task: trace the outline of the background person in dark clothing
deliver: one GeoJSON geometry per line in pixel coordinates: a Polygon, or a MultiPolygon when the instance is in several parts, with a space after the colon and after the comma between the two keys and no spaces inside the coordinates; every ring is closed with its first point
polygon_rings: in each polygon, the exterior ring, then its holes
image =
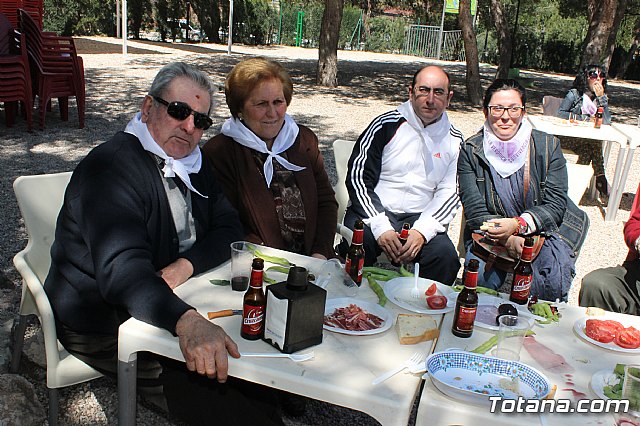
{"type": "MultiPolygon", "coordinates": [[[[574,80],[572,87],[563,100],[557,112],[558,117],[568,119],[584,120],[593,117],[598,107],[603,107],[603,124],[611,124],[611,116],[608,103],[608,98],[605,92],[607,85],[606,71],[599,65],[586,65],[578,74],[574,80]]],[[[596,186],[601,196],[608,196],[609,188],[605,173],[602,145],[591,140],[580,138],[562,136],[560,138],[562,147],[572,150],[578,154],[578,164],[592,164],[596,178],[596,186]]]]}
{"type": "Polygon", "coordinates": [[[239,357],[237,346],[223,329],[211,323],[172,292],[190,277],[218,265],[230,257],[229,243],[242,238],[242,229],[237,213],[224,196],[207,164],[203,164],[198,144],[204,131],[211,125],[211,83],[206,75],[182,63],[171,63],[160,70],[142,104],[141,111],[130,121],[125,130],[91,151],[75,170],[66,191],[52,248],[52,265],[44,286],[55,314],[59,340],[67,350],[103,373],[114,376],[117,370],[117,335],[119,325],[131,316],[167,330],[177,337],[187,365],[151,354],[141,354],[138,373],[141,392],[157,405],[190,424],[204,424],[213,421],[223,424],[281,424],[280,416],[270,403],[268,390],[237,379],[227,379],[228,355],[239,357]]]}

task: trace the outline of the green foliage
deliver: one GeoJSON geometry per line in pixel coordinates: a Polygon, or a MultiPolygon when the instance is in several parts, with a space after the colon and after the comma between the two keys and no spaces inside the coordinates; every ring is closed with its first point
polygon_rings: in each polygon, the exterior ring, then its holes
{"type": "Polygon", "coordinates": [[[405,35],[405,30],[410,23],[405,18],[391,18],[381,16],[370,19],[370,35],[367,40],[365,49],[369,51],[381,52],[400,53],[403,47],[405,35]]]}
{"type": "MultiPolygon", "coordinates": [[[[255,45],[272,43],[273,32],[277,30],[277,13],[271,6],[271,2],[267,0],[235,0],[234,5],[233,34],[233,40],[241,43],[255,45]]],[[[228,22],[228,9],[223,10],[222,22],[228,22]]]]}
{"type": "MultiPolygon", "coordinates": [[[[577,3],[572,0],[560,0],[545,2],[538,2],[531,0],[521,0],[516,37],[514,41],[514,66],[522,68],[536,68],[571,73],[575,73],[579,64],[583,40],[586,35],[587,26],[586,9],[582,12],[577,3]]],[[[498,56],[498,47],[495,32],[487,9],[481,7],[480,12],[479,27],[477,35],[480,60],[497,64],[498,56]],[[490,36],[485,36],[488,27],[490,36]]],[[[509,22],[514,23],[515,19],[515,0],[507,8],[509,22]]]]}
{"type": "Polygon", "coordinates": [[[65,36],[78,35],[91,35],[98,34],[115,35],[115,19],[114,15],[115,7],[115,0],[109,0],[102,2],[95,0],[44,0],[44,29],[47,31],[52,31],[65,36]]]}

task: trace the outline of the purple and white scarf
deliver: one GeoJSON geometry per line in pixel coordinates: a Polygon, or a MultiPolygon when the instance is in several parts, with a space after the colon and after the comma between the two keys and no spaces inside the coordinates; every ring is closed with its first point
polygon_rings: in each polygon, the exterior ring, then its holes
{"type": "Polygon", "coordinates": [[[528,120],[523,120],[520,127],[515,135],[509,141],[503,141],[496,136],[487,121],[484,123],[483,134],[484,134],[483,145],[483,150],[487,159],[501,177],[506,178],[521,168],[525,162],[531,136],[532,127],[528,120]]]}

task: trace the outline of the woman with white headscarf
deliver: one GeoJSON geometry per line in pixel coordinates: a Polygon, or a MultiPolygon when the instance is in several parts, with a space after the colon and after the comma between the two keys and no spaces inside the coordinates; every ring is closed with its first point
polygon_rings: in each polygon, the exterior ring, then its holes
{"type": "Polygon", "coordinates": [[[485,222],[496,223],[495,227],[488,227],[486,235],[505,247],[512,258],[520,258],[526,235],[541,234],[547,238],[532,264],[534,276],[530,294],[547,300],[566,299],[575,271],[575,260],[588,230],[588,217],[567,196],[568,179],[565,161],[557,138],[533,129],[525,117],[526,90],[514,79],[499,79],[490,85],[485,94],[483,108],[486,120],[482,130],[464,143],[458,161],[459,190],[466,220],[465,239],[467,250],[466,263],[475,258],[481,262],[477,285],[498,289],[508,273],[496,268],[485,268],[485,263],[472,252],[471,232],[478,231],[485,222]]]}
{"type": "Polygon", "coordinates": [[[292,98],[293,84],[288,72],[276,61],[258,57],[245,60],[237,64],[226,78],[225,88],[226,101],[232,115],[223,125],[221,133],[204,144],[203,152],[213,165],[214,172],[226,195],[239,212],[247,240],[272,247],[321,258],[335,257],[333,243],[337,220],[337,201],[326,172],[315,134],[309,128],[297,124],[286,112],[292,98]]]}

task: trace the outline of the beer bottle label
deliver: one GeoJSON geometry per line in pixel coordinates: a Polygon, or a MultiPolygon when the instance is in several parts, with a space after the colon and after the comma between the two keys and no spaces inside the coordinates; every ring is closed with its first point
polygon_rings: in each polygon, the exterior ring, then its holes
{"type": "Polygon", "coordinates": [[[472,331],[476,315],[477,307],[468,307],[460,306],[456,324],[455,325],[455,329],[462,331],[472,331]]]}
{"type": "Polygon", "coordinates": [[[356,271],[353,264],[352,258],[347,257],[345,264],[345,269],[357,285],[361,284],[362,279],[364,263],[364,257],[359,257],[357,260],[357,275],[352,273],[356,271]]]}
{"type": "Polygon", "coordinates": [[[258,335],[262,332],[264,315],[264,306],[260,306],[244,305],[243,316],[242,333],[254,335],[258,335]]]}
{"type": "Polygon", "coordinates": [[[514,277],[513,285],[510,298],[520,300],[527,300],[529,296],[533,274],[523,276],[523,275],[516,274],[514,277]]]}

